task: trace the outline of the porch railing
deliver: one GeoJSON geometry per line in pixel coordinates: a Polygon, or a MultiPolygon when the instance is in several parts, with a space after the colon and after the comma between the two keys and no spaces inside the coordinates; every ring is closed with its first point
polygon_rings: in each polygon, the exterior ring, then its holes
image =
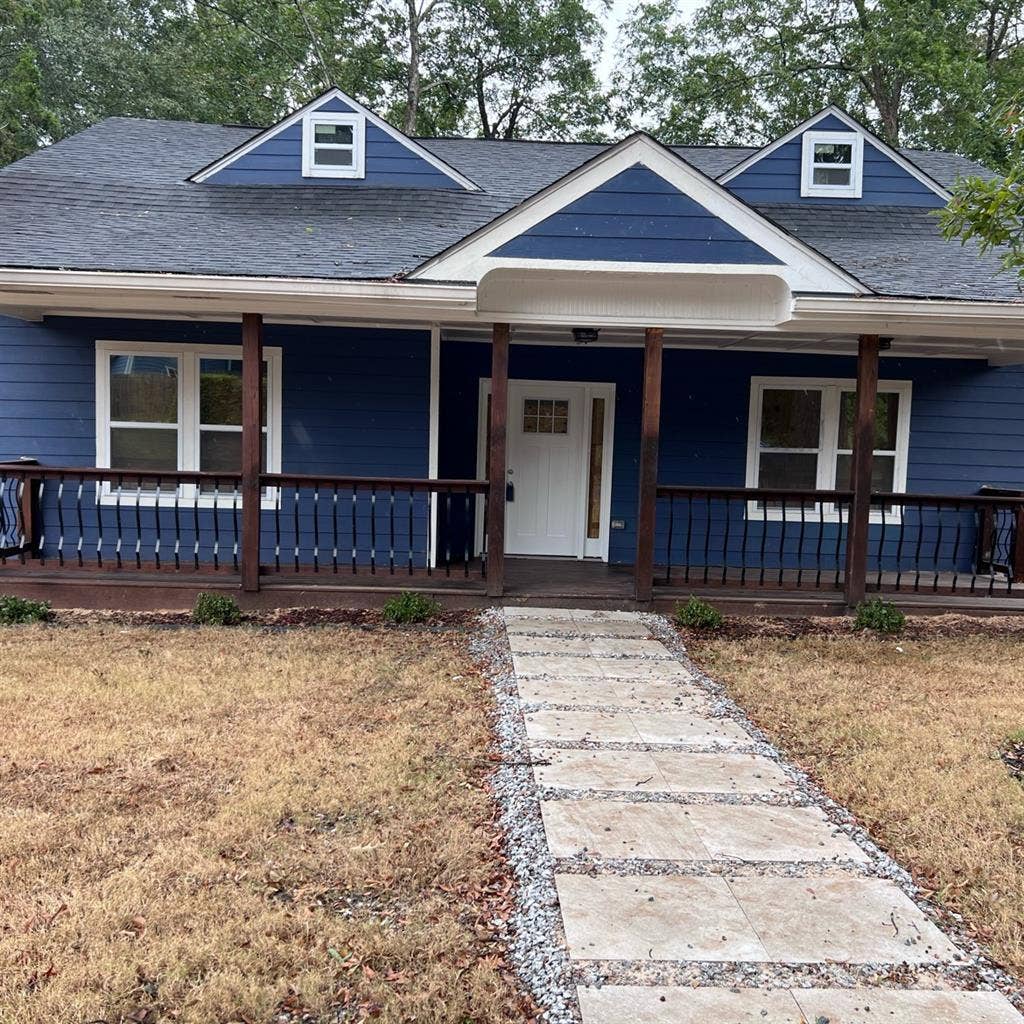
{"type": "MultiPolygon", "coordinates": [[[[29,563],[66,569],[161,571],[203,573],[240,573],[244,556],[241,475],[0,464],[0,567],[29,563]]],[[[487,482],[439,479],[379,478],[321,475],[261,474],[260,483],[259,563],[263,575],[308,574],[486,576],[486,558],[473,558],[473,523],[478,495],[487,493],[487,482]]]]}
{"type": "MultiPolygon", "coordinates": [[[[852,491],[791,490],[658,485],[655,584],[665,587],[705,586],[840,591],[845,587],[852,491]]],[[[866,589],[881,593],[930,593],[971,596],[1024,596],[1024,497],[958,496],[899,493],[873,493],[868,533],[866,589]]]]}

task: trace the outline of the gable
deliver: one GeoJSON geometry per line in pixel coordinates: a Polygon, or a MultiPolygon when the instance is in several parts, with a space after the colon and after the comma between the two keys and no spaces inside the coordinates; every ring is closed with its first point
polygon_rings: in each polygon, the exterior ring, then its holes
{"type": "Polygon", "coordinates": [[[194,176],[193,181],[215,184],[260,185],[307,185],[341,187],[390,187],[473,190],[477,187],[454,169],[338,90],[332,90],[194,176]],[[362,173],[357,176],[313,176],[304,172],[304,126],[307,116],[313,113],[351,115],[357,119],[362,130],[362,173]]]}
{"type": "Polygon", "coordinates": [[[754,155],[720,179],[729,189],[746,201],[756,205],[771,203],[793,203],[827,205],[845,205],[850,204],[937,208],[944,206],[946,201],[939,186],[851,119],[840,117],[837,111],[813,118],[794,132],[754,155]],[[855,132],[863,136],[863,166],[860,198],[801,195],[801,182],[804,135],[808,132],[855,132]]]}
{"type": "Polygon", "coordinates": [[[668,289],[681,274],[704,278],[704,285],[725,293],[743,290],[741,277],[783,284],[790,291],[854,294],[870,291],[850,274],[764,216],[685,160],[644,133],[638,133],[609,148],[418,267],[409,276],[409,280],[476,282],[495,271],[530,270],[575,274],[600,270],[634,280],[636,274],[661,275],[668,289]]]}
{"type": "Polygon", "coordinates": [[[781,261],[646,166],[636,163],[492,251],[490,256],[558,260],[581,260],[700,264],[773,264],[781,261]]]}

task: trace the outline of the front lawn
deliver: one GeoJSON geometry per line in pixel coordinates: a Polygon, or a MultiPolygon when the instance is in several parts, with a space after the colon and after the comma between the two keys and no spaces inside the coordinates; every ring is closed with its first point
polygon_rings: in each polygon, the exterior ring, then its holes
{"type": "Polygon", "coordinates": [[[708,673],[722,682],[762,728],[833,797],[856,813],[877,840],[943,905],[963,914],[979,939],[1010,969],[1024,977],[1024,789],[1000,757],[1009,737],[1024,728],[1024,644],[1019,636],[973,636],[882,641],[864,636],[809,636],[794,638],[689,639],[690,652],[708,673]]]}
{"type": "Polygon", "coordinates": [[[508,884],[498,857],[486,788],[489,692],[466,658],[460,631],[363,630],[347,627],[289,629],[168,629],[95,625],[5,628],[0,635],[0,1012],[4,1022],[262,1022],[276,1021],[489,1022],[522,1020],[524,1015],[488,921],[504,911],[508,884]]]}

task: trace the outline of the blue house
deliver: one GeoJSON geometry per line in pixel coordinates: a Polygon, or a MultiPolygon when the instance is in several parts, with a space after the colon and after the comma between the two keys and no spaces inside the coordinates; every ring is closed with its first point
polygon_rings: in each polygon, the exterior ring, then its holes
{"type": "Polygon", "coordinates": [[[874,591],[898,593],[906,606],[1015,605],[1024,585],[1024,306],[1016,279],[1000,270],[1000,254],[943,240],[936,218],[958,176],[991,173],[957,154],[893,149],[837,108],[827,108],[764,148],[665,146],[641,132],[612,145],[408,137],[335,88],[268,129],[112,118],[0,171],[0,588],[74,604],[184,605],[198,589],[235,589],[250,605],[361,602],[396,589],[435,589],[454,601],[569,599],[641,604],[706,590],[726,602],[772,602],[777,609],[842,608],[874,591]]]}

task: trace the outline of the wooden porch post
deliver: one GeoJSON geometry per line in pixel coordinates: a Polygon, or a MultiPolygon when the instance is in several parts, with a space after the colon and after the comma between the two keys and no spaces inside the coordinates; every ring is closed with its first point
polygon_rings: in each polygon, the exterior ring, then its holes
{"type": "Polygon", "coordinates": [[[488,469],[489,491],[487,501],[487,593],[490,598],[503,596],[504,576],[506,491],[506,446],[508,403],[508,366],[510,326],[504,323],[494,323],[492,330],[492,356],[490,422],[490,443],[488,469]]]}
{"type": "Polygon", "coordinates": [[[262,468],[262,407],[263,321],[261,314],[242,314],[242,345],[243,353],[242,376],[242,465],[241,469],[242,531],[240,561],[243,591],[259,591],[261,492],[259,478],[262,468]]]}
{"type": "Polygon", "coordinates": [[[635,572],[635,599],[640,602],[650,601],[653,595],[654,541],[656,518],[656,497],[662,380],[663,328],[649,327],[645,332],[644,369],[641,423],[642,428],[640,463],[635,572]]]}
{"type": "Polygon", "coordinates": [[[880,339],[878,335],[860,335],[858,346],[856,410],[851,466],[851,486],[854,493],[847,532],[846,595],[847,604],[852,607],[864,599],[866,590],[867,555],[876,411],[878,387],[880,339]]]}

